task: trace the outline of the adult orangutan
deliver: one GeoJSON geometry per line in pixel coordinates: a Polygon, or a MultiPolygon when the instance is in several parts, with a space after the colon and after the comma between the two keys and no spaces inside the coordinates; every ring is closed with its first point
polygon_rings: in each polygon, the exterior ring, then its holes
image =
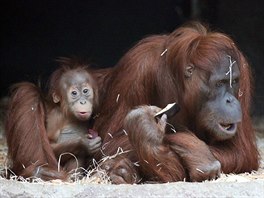
{"type": "Polygon", "coordinates": [[[239,173],[258,169],[259,163],[254,131],[252,127],[249,111],[251,96],[251,77],[250,68],[245,58],[232,39],[223,33],[211,32],[205,27],[199,23],[193,23],[176,29],[172,34],[151,36],[142,40],[124,55],[115,68],[105,73],[104,84],[106,92],[102,92],[104,101],[100,106],[100,115],[95,122],[95,128],[103,139],[102,152],[107,155],[112,155],[121,150],[122,154],[103,163],[102,167],[108,171],[110,177],[114,183],[136,183],[140,181],[155,181],[160,182],[177,181],[185,179],[191,181],[200,181],[217,177],[220,171],[227,173],[239,173]],[[160,128],[159,121],[154,119],[154,112],[146,106],[141,107],[130,112],[135,107],[141,105],[151,105],[163,107],[172,102],[177,102],[181,108],[179,113],[168,120],[172,127],[160,128]]]}
{"type": "Polygon", "coordinates": [[[20,83],[14,86],[7,115],[6,132],[9,156],[12,162],[11,170],[17,175],[27,178],[38,177],[44,180],[57,179],[62,179],[64,180],[68,178],[68,172],[79,167],[88,167],[88,160],[99,150],[101,143],[101,139],[94,130],[89,132],[89,120],[91,121],[92,114],[97,106],[97,87],[96,83],[85,65],[81,65],[77,62],[72,61],[68,59],[61,60],[62,66],[53,73],[51,77],[48,96],[44,97],[39,88],[33,84],[28,82],[20,83]],[[58,160],[61,156],[60,164],[62,167],[62,171],[58,171],[58,160]]]}

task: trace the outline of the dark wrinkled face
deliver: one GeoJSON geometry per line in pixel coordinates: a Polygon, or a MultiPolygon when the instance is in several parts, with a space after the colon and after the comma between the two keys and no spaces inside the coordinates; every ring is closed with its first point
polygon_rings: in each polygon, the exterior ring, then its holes
{"type": "Polygon", "coordinates": [[[242,118],[242,112],[241,108],[240,103],[237,98],[238,97],[240,72],[237,64],[233,58],[227,55],[222,58],[222,60],[212,72],[210,76],[209,81],[204,90],[205,100],[202,106],[198,116],[200,121],[200,127],[210,132],[210,134],[218,140],[223,140],[228,139],[234,136],[237,130],[238,124],[242,118]]]}
{"type": "Polygon", "coordinates": [[[94,91],[90,83],[90,76],[85,72],[78,72],[74,71],[76,72],[69,72],[63,75],[61,79],[61,94],[62,98],[61,98],[56,95],[52,96],[55,103],[57,103],[61,101],[63,101],[62,105],[64,105],[64,109],[67,109],[67,112],[72,114],[75,117],[80,120],[88,120],[91,116],[93,108],[94,91]]]}

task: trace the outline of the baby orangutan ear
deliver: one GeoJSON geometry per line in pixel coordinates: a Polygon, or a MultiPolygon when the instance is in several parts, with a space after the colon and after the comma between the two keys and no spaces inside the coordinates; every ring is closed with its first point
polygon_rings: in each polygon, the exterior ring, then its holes
{"type": "Polygon", "coordinates": [[[185,67],[184,75],[186,78],[190,78],[192,76],[194,69],[195,71],[195,66],[192,64],[190,64],[185,67]]]}
{"type": "Polygon", "coordinates": [[[52,94],[53,102],[55,103],[59,103],[60,102],[60,98],[55,92],[52,94]]]}

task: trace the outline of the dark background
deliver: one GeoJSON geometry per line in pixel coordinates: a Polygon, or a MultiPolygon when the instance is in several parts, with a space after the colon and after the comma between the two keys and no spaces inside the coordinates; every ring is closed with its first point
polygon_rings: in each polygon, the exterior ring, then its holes
{"type": "Polygon", "coordinates": [[[8,92],[8,87],[13,83],[24,80],[36,82],[40,79],[44,82],[50,74],[56,67],[55,58],[63,56],[76,56],[86,59],[98,67],[109,67],[115,65],[121,56],[138,41],[147,35],[165,33],[170,32],[183,23],[192,19],[199,19],[210,24],[212,28],[229,34],[236,42],[248,59],[253,68],[253,76],[255,83],[255,90],[252,114],[257,115],[264,115],[264,91],[263,87],[264,79],[263,69],[264,57],[264,1],[260,0],[159,0],[98,0],[94,1],[88,0],[1,0],[0,7],[0,22],[1,27],[0,42],[0,66],[1,70],[0,81],[0,95],[5,96],[8,92]]]}

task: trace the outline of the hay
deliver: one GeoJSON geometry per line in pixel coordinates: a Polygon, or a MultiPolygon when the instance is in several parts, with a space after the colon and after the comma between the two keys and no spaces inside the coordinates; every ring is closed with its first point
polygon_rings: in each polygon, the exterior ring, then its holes
{"type": "MultiPolygon", "coordinates": [[[[109,159],[113,159],[119,155],[130,152],[130,150],[124,151],[120,146],[114,155],[108,156],[104,154],[104,158],[97,162],[97,161],[93,160],[92,165],[87,169],[80,167],[76,169],[71,171],[70,179],[67,183],[60,180],[44,181],[38,178],[25,178],[17,176],[13,173],[9,180],[13,180],[22,182],[41,183],[51,183],[55,185],[68,184],[111,184],[110,180],[108,176],[105,171],[100,168],[99,164],[109,159]]],[[[250,173],[232,174],[221,174],[219,178],[215,180],[211,181],[204,181],[207,182],[234,182],[259,181],[264,181],[264,126],[263,122],[264,118],[253,119],[254,128],[257,132],[257,143],[260,153],[261,157],[260,162],[260,167],[258,171],[254,171],[250,173]]],[[[7,147],[5,139],[0,139],[0,166],[1,174],[0,178],[4,179],[7,174],[7,171],[11,171],[8,166],[7,151],[7,147]]],[[[138,162],[135,162],[134,165],[139,166],[138,162]]]]}

